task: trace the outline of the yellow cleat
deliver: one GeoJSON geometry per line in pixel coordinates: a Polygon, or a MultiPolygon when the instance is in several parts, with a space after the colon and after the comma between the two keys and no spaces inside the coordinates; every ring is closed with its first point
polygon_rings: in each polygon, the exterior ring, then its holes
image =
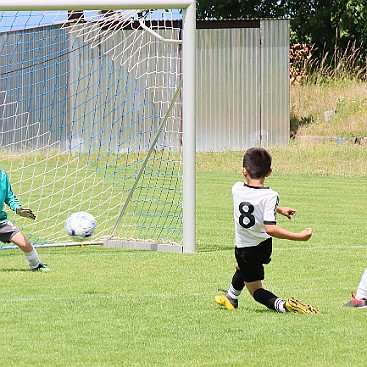
{"type": "Polygon", "coordinates": [[[238,308],[238,301],[237,299],[233,299],[224,295],[219,295],[215,297],[215,302],[219,305],[223,306],[229,310],[234,310],[238,308]]]}
{"type": "Polygon", "coordinates": [[[309,305],[305,305],[300,302],[294,298],[293,297],[286,300],[285,308],[290,312],[302,314],[316,314],[318,313],[317,309],[313,306],[309,305]]]}

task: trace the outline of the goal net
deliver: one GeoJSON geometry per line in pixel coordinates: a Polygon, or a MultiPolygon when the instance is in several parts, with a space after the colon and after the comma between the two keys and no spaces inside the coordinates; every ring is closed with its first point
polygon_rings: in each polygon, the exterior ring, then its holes
{"type": "MultiPolygon", "coordinates": [[[[173,246],[184,250],[184,214],[183,159],[185,154],[183,112],[185,99],[182,87],[184,82],[182,38],[185,9],[167,10],[163,9],[65,10],[22,10],[1,10],[0,18],[0,169],[7,171],[14,192],[24,207],[29,207],[38,216],[34,222],[17,216],[6,207],[9,218],[36,246],[78,244],[75,238],[68,236],[64,228],[66,219],[75,211],[87,211],[97,219],[97,227],[89,243],[125,243],[173,246]]],[[[195,249],[191,243],[188,251],[195,249]]]]}

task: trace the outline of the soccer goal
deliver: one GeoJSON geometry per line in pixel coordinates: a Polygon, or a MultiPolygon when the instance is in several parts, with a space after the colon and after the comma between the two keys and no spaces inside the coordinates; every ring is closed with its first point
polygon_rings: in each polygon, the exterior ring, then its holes
{"type": "Polygon", "coordinates": [[[0,1],[0,168],[8,172],[13,190],[24,207],[30,207],[38,218],[33,222],[14,215],[6,208],[10,218],[25,233],[36,246],[48,246],[90,244],[103,244],[107,246],[174,251],[195,252],[195,0],[189,0],[97,0],[0,1]],[[66,219],[76,211],[89,211],[97,220],[96,231],[91,239],[80,242],[67,235],[64,227],[66,219]]]}

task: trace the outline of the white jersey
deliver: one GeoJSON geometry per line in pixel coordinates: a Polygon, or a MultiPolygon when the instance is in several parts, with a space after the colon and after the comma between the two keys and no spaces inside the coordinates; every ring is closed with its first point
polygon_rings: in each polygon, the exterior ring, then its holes
{"type": "Polygon", "coordinates": [[[278,193],[268,187],[255,187],[247,185],[242,182],[237,182],[232,186],[232,191],[234,206],[235,238],[235,245],[239,248],[255,246],[270,237],[272,237],[265,232],[265,224],[276,224],[276,211],[279,201],[278,193]]]}

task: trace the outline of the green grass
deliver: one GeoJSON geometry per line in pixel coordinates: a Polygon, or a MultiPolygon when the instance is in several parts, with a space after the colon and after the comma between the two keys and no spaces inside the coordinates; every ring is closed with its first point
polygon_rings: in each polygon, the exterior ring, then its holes
{"type": "Polygon", "coordinates": [[[239,310],[230,312],[215,306],[214,298],[220,288],[227,288],[234,269],[231,185],[242,178],[240,171],[242,152],[199,154],[197,181],[197,254],[177,254],[104,249],[96,246],[71,248],[44,248],[39,250],[42,259],[52,267],[52,273],[33,273],[27,270],[26,263],[19,250],[0,251],[0,352],[0,366],[138,366],[261,366],[279,367],[284,365],[335,367],[364,365],[365,329],[366,310],[344,308],[342,304],[349,299],[351,289],[355,288],[366,265],[366,234],[364,222],[367,215],[365,175],[365,147],[339,146],[335,144],[310,148],[295,145],[288,148],[270,148],[274,161],[274,171],[267,183],[280,193],[280,204],[293,207],[299,211],[292,221],[279,217],[279,224],[291,230],[298,231],[308,226],[314,227],[314,236],[307,242],[296,242],[274,239],[273,261],[266,267],[265,286],[283,298],[294,296],[317,307],[321,312],[317,315],[277,314],[258,304],[245,292],[241,295],[239,310]]]}

